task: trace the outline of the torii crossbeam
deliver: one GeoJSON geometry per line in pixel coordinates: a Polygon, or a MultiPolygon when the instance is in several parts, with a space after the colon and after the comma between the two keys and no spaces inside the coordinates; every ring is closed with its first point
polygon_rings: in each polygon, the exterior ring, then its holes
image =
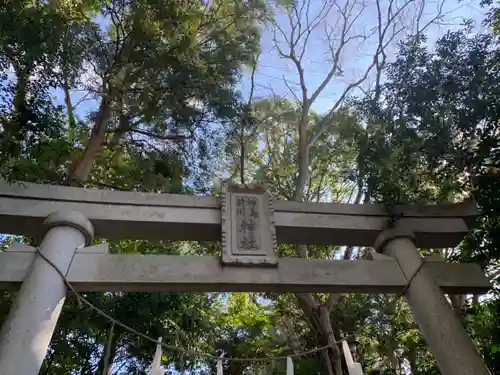
{"type": "MultiPolygon", "coordinates": [[[[39,250],[66,275],[67,279],[77,291],[136,291],[147,292],[188,291],[309,292],[404,293],[444,375],[489,374],[443,294],[478,294],[487,292],[491,286],[477,264],[454,264],[431,260],[423,263],[415,247],[434,248],[457,246],[469,229],[469,225],[479,213],[472,203],[438,206],[405,206],[394,209],[400,218],[394,228],[387,229],[388,216],[383,205],[365,205],[282,202],[274,202],[263,188],[232,187],[221,198],[180,195],[121,192],[30,184],[0,184],[0,233],[40,236],[46,233],[39,250]],[[96,237],[223,241],[222,257],[110,254],[104,244],[89,246],[95,233],[96,237]],[[277,257],[276,243],[372,246],[387,255],[374,255],[372,260],[321,260],[277,257]]],[[[37,374],[44,357],[66,294],[66,287],[60,276],[27,245],[15,245],[7,252],[0,253],[0,288],[20,291],[0,334],[0,375],[37,374]],[[27,348],[32,351],[30,360],[25,355],[27,348]]]]}

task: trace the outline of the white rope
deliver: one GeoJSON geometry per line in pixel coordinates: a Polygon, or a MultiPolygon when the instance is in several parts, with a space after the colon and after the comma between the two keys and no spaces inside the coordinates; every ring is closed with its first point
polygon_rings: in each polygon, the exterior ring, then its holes
{"type": "Polygon", "coordinates": [[[217,375],[223,375],[223,358],[225,354],[225,353],[223,350],[222,353],[220,355],[218,360],[217,361],[217,375]]]}
{"type": "MultiPolygon", "coordinates": [[[[61,277],[66,285],[76,297],[79,304],[83,303],[108,320],[128,331],[146,340],[156,344],[165,349],[187,354],[193,357],[204,358],[218,361],[221,357],[199,352],[166,344],[161,341],[144,334],[114,318],[93,304],[75,290],[62,271],[36,247],[36,251],[38,255],[54,268],[54,269],[61,277]]],[[[252,357],[248,358],[228,357],[224,358],[224,361],[245,362],[269,362],[275,360],[287,360],[287,358],[307,356],[330,348],[336,345],[341,344],[344,339],[342,339],[321,347],[318,347],[304,352],[272,357],[252,357]]]]}
{"type": "Polygon", "coordinates": [[[294,367],[292,358],[289,356],[286,361],[286,375],[294,375],[294,367]]]}

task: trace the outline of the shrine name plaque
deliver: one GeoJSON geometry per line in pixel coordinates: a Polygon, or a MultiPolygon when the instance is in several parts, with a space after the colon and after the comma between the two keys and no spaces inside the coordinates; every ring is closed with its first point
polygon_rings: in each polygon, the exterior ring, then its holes
{"type": "Polygon", "coordinates": [[[235,265],[277,266],[278,260],[275,227],[274,222],[272,196],[261,186],[232,185],[225,187],[221,207],[222,221],[222,241],[223,245],[222,264],[235,265]]]}

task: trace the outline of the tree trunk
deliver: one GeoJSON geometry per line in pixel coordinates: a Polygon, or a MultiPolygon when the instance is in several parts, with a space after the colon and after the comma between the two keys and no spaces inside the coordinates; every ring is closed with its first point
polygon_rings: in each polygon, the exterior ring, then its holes
{"type": "Polygon", "coordinates": [[[26,95],[28,80],[29,79],[25,72],[20,71],[17,75],[16,93],[14,100],[14,109],[17,116],[18,120],[17,128],[21,130],[26,128],[28,120],[28,116],[26,99],[26,95]]]}
{"type": "Polygon", "coordinates": [[[68,119],[68,137],[73,145],[76,140],[76,121],[70,95],[70,89],[66,75],[63,78],[63,87],[66,107],[68,119]]]}
{"type": "Polygon", "coordinates": [[[285,327],[287,339],[289,342],[291,346],[294,353],[295,354],[301,353],[303,350],[302,345],[301,345],[299,340],[293,329],[293,327],[289,320],[287,315],[283,314],[281,318],[284,327],[285,327]]]}
{"type": "Polygon", "coordinates": [[[2,143],[7,153],[13,156],[18,156],[21,152],[21,144],[28,126],[29,116],[28,107],[26,101],[27,87],[29,79],[29,72],[20,68],[16,70],[17,81],[15,90],[15,94],[13,102],[13,107],[14,117],[12,120],[3,122],[4,131],[2,143]]]}
{"type": "Polygon", "coordinates": [[[245,185],[245,151],[246,153],[245,146],[245,142],[243,138],[243,134],[242,133],[241,142],[240,161],[240,183],[243,185],[245,185]]]}
{"type": "Polygon", "coordinates": [[[322,372],[326,375],[342,375],[341,359],[341,355],[339,347],[336,343],[336,339],[331,326],[330,311],[326,305],[317,300],[315,300],[312,294],[297,294],[298,306],[301,308],[305,315],[309,326],[316,338],[317,346],[320,347],[330,345],[330,348],[322,351],[321,356],[323,360],[324,371],[322,372]]]}
{"type": "Polygon", "coordinates": [[[411,348],[411,349],[407,351],[406,357],[408,360],[410,366],[411,374],[414,375],[418,375],[419,373],[417,366],[417,361],[416,356],[415,349],[411,348]]]}
{"type": "Polygon", "coordinates": [[[107,341],[104,353],[103,360],[103,366],[102,375],[109,375],[110,370],[112,362],[112,352],[115,353],[112,349],[114,345],[113,346],[114,338],[114,332],[115,322],[112,322],[108,335],[108,341],[107,341]]]}
{"type": "Polygon", "coordinates": [[[393,348],[388,348],[388,356],[391,364],[391,368],[393,368],[394,369],[396,374],[400,374],[399,367],[399,361],[394,352],[392,349],[393,348]]]}
{"type": "Polygon", "coordinates": [[[119,146],[121,141],[126,133],[132,130],[131,121],[130,117],[125,113],[125,106],[123,97],[119,97],[116,101],[116,106],[115,115],[118,119],[118,127],[113,130],[113,135],[108,143],[108,149],[115,150],[119,146]]]}
{"type": "Polygon", "coordinates": [[[326,345],[331,345],[330,349],[326,351],[329,355],[331,365],[335,371],[335,374],[340,375],[342,374],[341,357],[341,353],[332,329],[330,317],[330,311],[323,303],[319,308],[319,321],[321,324],[321,334],[326,333],[326,337],[324,339],[326,345]]]}
{"type": "Polygon", "coordinates": [[[111,98],[108,96],[104,96],[101,101],[96,121],[82,158],[75,162],[75,163],[70,174],[70,179],[79,183],[85,182],[88,178],[93,166],[95,160],[104,147],[107,126],[111,113],[111,98]]]}
{"type": "Polygon", "coordinates": [[[308,174],[309,160],[309,150],[307,132],[307,128],[309,121],[309,114],[308,116],[309,108],[304,104],[298,126],[299,140],[299,149],[297,161],[297,171],[298,173],[296,182],[294,199],[297,201],[303,201],[303,193],[309,173],[308,174]]]}
{"type": "Polygon", "coordinates": [[[453,310],[456,315],[462,323],[463,325],[463,321],[464,315],[463,317],[465,303],[466,301],[466,295],[449,295],[449,296],[453,310]]]}
{"type": "MultiPolygon", "coordinates": [[[[296,294],[299,307],[301,308],[308,320],[309,325],[312,331],[315,335],[319,347],[323,346],[332,345],[330,349],[324,351],[320,354],[323,359],[324,373],[328,375],[342,375],[341,358],[340,349],[335,343],[335,339],[330,320],[330,309],[321,302],[315,299],[313,295],[309,293],[296,294]]],[[[301,116],[297,125],[299,136],[299,151],[297,161],[297,176],[295,189],[294,200],[299,202],[303,200],[305,186],[309,176],[309,141],[307,131],[309,120],[309,108],[305,102],[302,107],[301,116]]],[[[307,258],[307,248],[302,245],[297,245],[297,251],[299,257],[307,258]]]]}
{"type": "Polygon", "coordinates": [[[109,329],[107,340],[105,345],[103,354],[100,359],[98,365],[95,375],[109,375],[111,370],[110,370],[115,358],[116,354],[116,347],[118,340],[117,341],[118,336],[114,334],[114,324],[113,322],[109,329]]]}

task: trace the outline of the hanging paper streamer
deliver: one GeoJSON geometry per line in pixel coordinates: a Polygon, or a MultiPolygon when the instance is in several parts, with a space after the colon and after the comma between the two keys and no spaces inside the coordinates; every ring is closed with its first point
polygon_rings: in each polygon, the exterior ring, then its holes
{"type": "Polygon", "coordinates": [[[161,367],[162,347],[161,346],[162,338],[160,337],[157,344],[155,353],[151,368],[151,375],[164,375],[164,371],[161,367]]]}
{"type": "Polygon", "coordinates": [[[364,375],[361,364],[354,361],[353,357],[348,344],[345,340],[343,340],[342,345],[344,356],[346,363],[349,375],[364,375]]]}
{"type": "Polygon", "coordinates": [[[226,353],[222,351],[220,355],[218,360],[217,361],[217,375],[223,375],[223,363],[222,358],[223,358],[225,354],[226,353]]]}
{"type": "Polygon", "coordinates": [[[294,375],[294,369],[292,357],[287,357],[286,361],[287,363],[287,369],[286,374],[289,375],[294,375]]]}

